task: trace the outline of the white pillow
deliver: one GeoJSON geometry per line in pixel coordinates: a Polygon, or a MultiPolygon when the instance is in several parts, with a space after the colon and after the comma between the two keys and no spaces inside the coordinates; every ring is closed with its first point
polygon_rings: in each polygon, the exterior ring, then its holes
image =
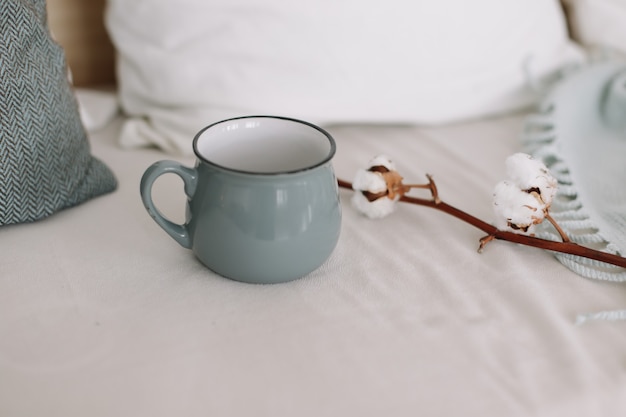
{"type": "Polygon", "coordinates": [[[442,0],[438,1],[376,0],[328,0],[302,1],[268,0],[109,0],[106,18],[107,27],[118,52],[118,77],[120,98],[123,109],[130,117],[123,128],[121,140],[125,146],[155,144],[168,151],[190,153],[191,141],[196,132],[206,125],[228,117],[256,114],[267,114],[293,117],[324,125],[332,123],[446,123],[505,112],[529,105],[535,98],[526,86],[525,65],[536,78],[545,75],[578,58],[580,54],[568,40],[562,11],[557,0],[442,0]]]}
{"type": "Polygon", "coordinates": [[[565,0],[569,12],[570,22],[573,34],[577,40],[586,45],[605,48],[607,47],[626,54],[626,1],[622,0],[565,0]]]}

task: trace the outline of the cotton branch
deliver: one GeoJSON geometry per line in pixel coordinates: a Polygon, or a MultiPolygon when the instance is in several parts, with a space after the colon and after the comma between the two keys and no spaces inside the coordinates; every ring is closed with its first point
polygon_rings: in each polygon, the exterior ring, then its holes
{"type": "MultiPolygon", "coordinates": [[[[582,257],[621,267],[626,268],[626,258],[616,255],[588,248],[569,241],[557,242],[500,230],[494,226],[486,222],[448,204],[440,200],[438,196],[432,199],[419,198],[406,195],[401,195],[398,201],[432,208],[441,211],[475,227],[494,239],[507,241],[533,247],[582,257]]],[[[339,187],[352,190],[352,183],[339,179],[338,182],[339,187]]],[[[430,182],[434,185],[433,179],[429,177],[430,182]]]]}

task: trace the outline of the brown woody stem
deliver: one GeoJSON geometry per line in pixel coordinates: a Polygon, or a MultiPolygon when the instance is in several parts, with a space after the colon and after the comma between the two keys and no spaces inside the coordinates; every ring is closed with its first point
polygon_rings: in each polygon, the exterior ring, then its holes
{"type": "Polygon", "coordinates": [[[438,191],[435,183],[431,175],[427,174],[427,177],[429,181],[427,184],[402,184],[403,192],[404,194],[412,189],[429,189],[435,203],[439,204],[441,201],[438,195],[438,191]]]}
{"type": "MultiPolygon", "coordinates": [[[[616,255],[588,248],[569,241],[564,233],[560,236],[565,237],[563,242],[557,242],[500,230],[494,226],[446,203],[440,200],[436,191],[435,186],[432,200],[413,197],[404,195],[399,200],[407,203],[430,207],[448,214],[477,228],[489,235],[481,240],[481,248],[484,247],[483,240],[489,241],[495,239],[502,240],[547,250],[579,256],[617,266],[626,268],[626,258],[616,255]]],[[[352,183],[339,179],[338,182],[339,187],[348,189],[352,189],[352,183]]],[[[548,218],[561,234],[562,230],[550,218],[548,218]]],[[[429,175],[429,180],[434,184],[429,175]]]]}
{"type": "Polygon", "coordinates": [[[563,242],[570,242],[570,240],[566,233],[564,231],[549,213],[548,212],[545,216],[545,217],[553,226],[557,231],[562,239],[563,242]]]}

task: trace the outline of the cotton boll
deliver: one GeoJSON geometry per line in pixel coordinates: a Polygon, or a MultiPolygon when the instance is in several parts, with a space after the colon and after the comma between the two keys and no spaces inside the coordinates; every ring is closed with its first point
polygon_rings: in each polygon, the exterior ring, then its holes
{"type": "Polygon", "coordinates": [[[540,196],[546,207],[550,207],[551,204],[557,192],[558,186],[556,179],[549,174],[545,175],[542,175],[536,178],[534,182],[535,183],[534,188],[538,188],[540,191],[540,196]]]}
{"type": "Polygon", "coordinates": [[[547,169],[543,163],[535,159],[530,155],[523,153],[517,153],[508,157],[505,161],[506,171],[507,177],[509,180],[523,189],[528,188],[528,187],[536,176],[541,174],[541,171],[547,172],[547,169]]]}
{"type": "Polygon", "coordinates": [[[375,194],[385,192],[387,189],[387,184],[383,177],[379,174],[375,172],[367,171],[362,169],[358,170],[353,181],[352,186],[354,190],[368,191],[375,194]]]}
{"type": "Polygon", "coordinates": [[[352,204],[356,209],[370,218],[374,219],[384,217],[392,213],[395,209],[395,205],[405,191],[402,185],[402,178],[395,170],[395,166],[391,160],[385,155],[379,155],[369,161],[368,169],[362,169],[357,171],[351,187],[356,191],[352,199],[352,204]]]}
{"type": "Polygon", "coordinates": [[[395,164],[385,155],[378,155],[370,160],[369,163],[368,167],[370,168],[376,166],[382,166],[389,170],[390,171],[395,171],[396,169],[395,164]]]}
{"type": "Polygon", "coordinates": [[[557,189],[557,181],[550,173],[547,167],[540,161],[525,153],[517,153],[508,157],[505,162],[507,176],[511,182],[518,186],[522,190],[527,190],[538,189],[542,199],[549,207],[557,189]]]}
{"type": "Polygon", "coordinates": [[[353,206],[360,212],[372,219],[377,219],[385,217],[393,212],[397,201],[399,197],[395,199],[391,199],[387,197],[383,197],[371,202],[360,192],[358,191],[354,193],[351,201],[353,206]]]}
{"type": "Polygon", "coordinates": [[[521,190],[514,183],[507,181],[502,181],[496,185],[494,191],[493,204],[494,212],[496,216],[496,227],[501,230],[506,230],[521,234],[532,234],[535,225],[541,222],[545,216],[545,205],[531,194],[521,190]]]}

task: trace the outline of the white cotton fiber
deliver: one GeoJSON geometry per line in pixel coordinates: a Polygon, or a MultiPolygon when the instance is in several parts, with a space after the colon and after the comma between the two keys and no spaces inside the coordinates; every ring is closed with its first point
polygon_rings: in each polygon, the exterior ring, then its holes
{"type": "Polygon", "coordinates": [[[360,212],[372,219],[377,219],[385,217],[390,214],[395,210],[396,203],[399,197],[398,195],[395,200],[387,197],[383,197],[371,202],[360,192],[356,191],[351,200],[354,207],[360,212]]]}
{"type": "Polygon", "coordinates": [[[502,181],[495,186],[493,200],[493,206],[496,217],[496,227],[501,230],[507,230],[522,234],[531,233],[534,225],[542,221],[545,216],[545,205],[531,194],[521,190],[514,183],[507,181],[502,181]]]}
{"type": "Polygon", "coordinates": [[[557,190],[557,181],[550,173],[546,166],[540,161],[535,159],[529,155],[524,153],[517,153],[510,156],[506,159],[506,173],[509,180],[521,190],[529,190],[535,188],[539,189],[542,200],[549,206],[557,190]]]}
{"type": "Polygon", "coordinates": [[[382,175],[380,174],[362,169],[359,169],[356,174],[351,187],[355,190],[368,191],[372,193],[379,193],[387,191],[387,185],[382,175]]]}
{"type": "Polygon", "coordinates": [[[369,163],[368,168],[370,168],[376,166],[382,166],[386,168],[391,171],[395,171],[396,169],[395,165],[391,159],[385,155],[378,155],[370,160],[369,163]]]}

